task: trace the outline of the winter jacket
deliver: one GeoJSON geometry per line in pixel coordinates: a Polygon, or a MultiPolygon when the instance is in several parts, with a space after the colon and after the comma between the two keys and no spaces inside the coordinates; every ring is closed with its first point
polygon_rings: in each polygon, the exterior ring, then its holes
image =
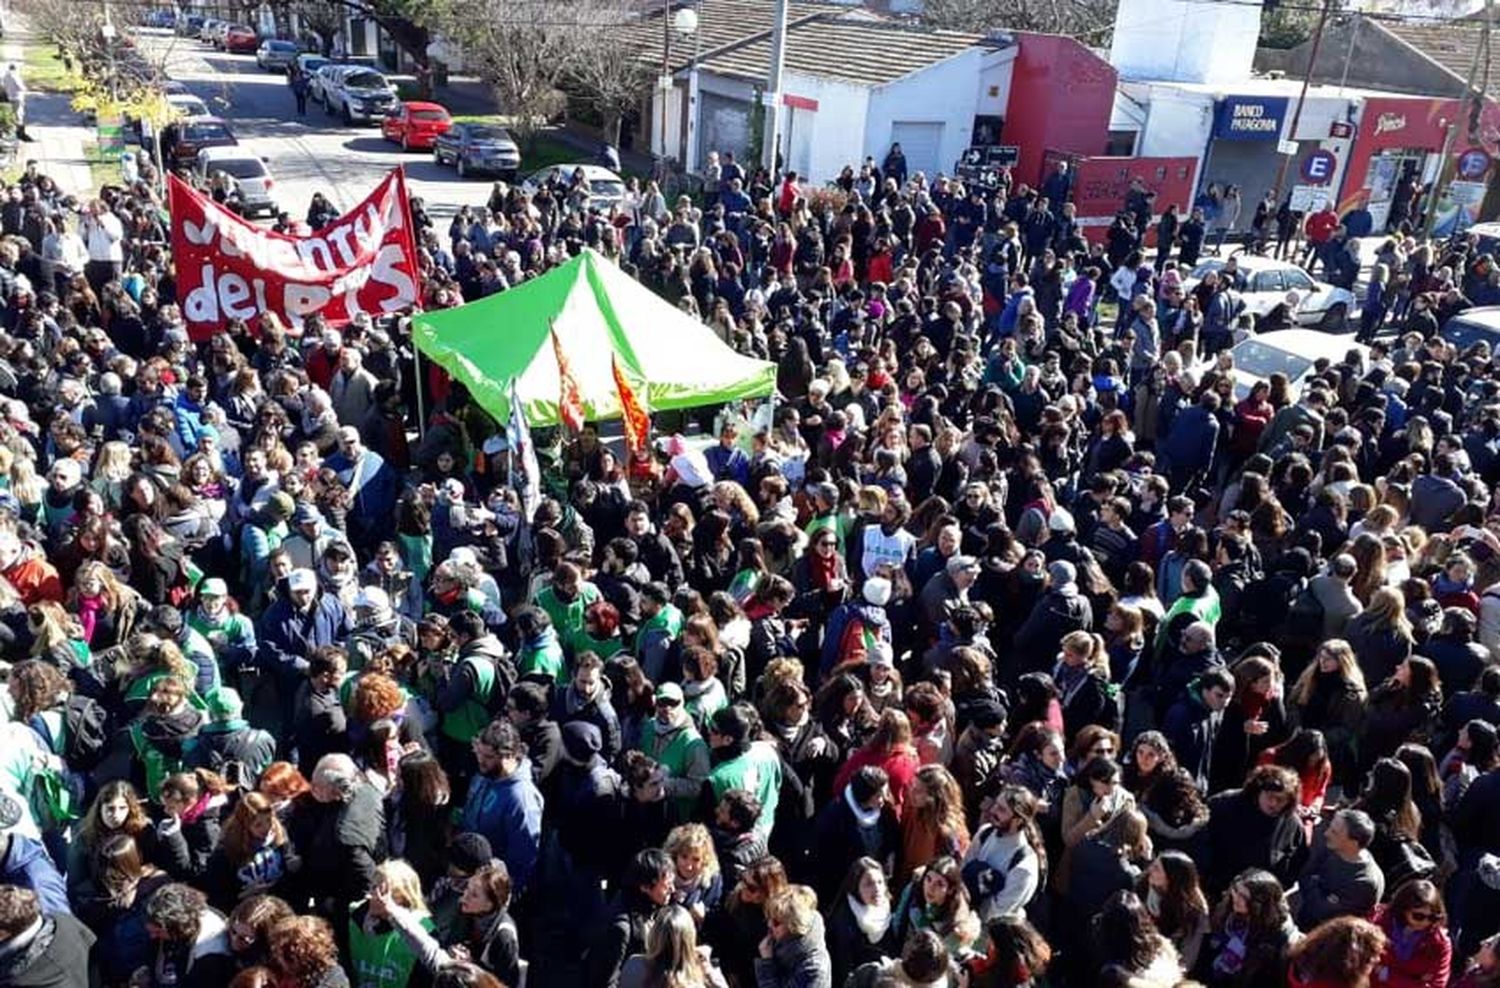
{"type": "Polygon", "coordinates": [[[0,983],[10,988],[87,988],[96,983],[97,974],[92,954],[96,939],[94,934],[70,914],[65,913],[58,915],[44,915],[33,927],[18,934],[0,947],[0,983]]]}
{"type": "Polygon", "coordinates": [[[1228,887],[1233,878],[1248,868],[1256,867],[1272,872],[1287,888],[1292,885],[1300,871],[1306,855],[1306,833],[1296,813],[1289,811],[1271,818],[1260,810],[1257,800],[1240,788],[1215,795],[1209,799],[1210,817],[1206,830],[1208,859],[1204,864],[1207,889],[1215,893],[1228,887]]]}
{"type": "Polygon", "coordinates": [[[1209,708],[1201,698],[1201,688],[1194,686],[1168,710],[1163,727],[1163,732],[1177,757],[1179,765],[1190,774],[1201,791],[1207,792],[1213,772],[1213,756],[1224,714],[1209,708]]]}
{"type": "Polygon", "coordinates": [[[1063,637],[1075,630],[1093,630],[1094,618],[1089,600],[1071,586],[1065,589],[1053,588],[1043,595],[1017,632],[1014,641],[1015,663],[1014,675],[1018,677],[1026,672],[1047,671],[1055,661],[1063,637]]]}
{"type": "Polygon", "coordinates": [[[244,720],[237,720],[207,723],[200,729],[196,743],[188,753],[187,761],[189,766],[206,768],[223,775],[230,764],[237,764],[242,774],[237,783],[247,788],[254,788],[265,769],[276,757],[276,739],[267,731],[249,726],[244,720]]]}
{"type": "Polygon", "coordinates": [[[3,854],[0,858],[0,884],[28,888],[37,894],[42,915],[71,914],[65,880],[52,861],[42,843],[12,831],[0,836],[4,846],[3,854]]]}
{"type": "Polygon", "coordinates": [[[844,881],[849,868],[857,858],[868,856],[882,864],[893,863],[900,846],[900,829],[898,821],[888,805],[882,807],[871,826],[863,828],[855,815],[845,790],[839,790],[838,795],[824,806],[815,819],[812,862],[814,873],[814,887],[821,901],[831,901],[844,881]]]}
{"type": "Polygon", "coordinates": [[[539,851],[543,808],[542,795],[533,783],[530,760],[523,760],[513,774],[505,778],[476,775],[471,783],[461,818],[461,830],[483,834],[489,841],[495,857],[505,861],[510,872],[515,889],[519,892],[530,878],[535,867],[539,851]]]}
{"type": "Polygon", "coordinates": [[[331,898],[340,903],[351,903],[367,896],[374,883],[376,865],[386,857],[384,816],[381,795],[372,785],[360,784],[346,801],[319,807],[320,814],[309,845],[304,849],[301,879],[306,882],[311,893],[321,900],[331,898]]]}
{"type": "Polygon", "coordinates": [[[1444,988],[1448,983],[1452,961],[1452,944],[1446,929],[1434,924],[1420,933],[1396,929],[1398,918],[1387,904],[1376,908],[1371,920],[1391,939],[1370,984],[1376,988],[1444,988]],[[1396,941],[1398,937],[1415,937],[1415,943],[1401,950],[1396,941]]]}
{"type": "Polygon", "coordinates": [[[825,943],[825,935],[821,916],[814,915],[812,929],[800,936],[794,936],[775,941],[771,958],[757,957],[754,964],[757,988],[832,988],[832,962],[825,943]]]}
{"type": "Polygon", "coordinates": [[[553,701],[551,718],[561,727],[574,720],[582,720],[598,728],[603,742],[601,753],[607,761],[613,761],[622,749],[622,733],[619,719],[610,702],[608,695],[602,689],[597,699],[585,700],[579,696],[574,686],[570,683],[567,688],[558,692],[553,701]]]}
{"type": "Polygon", "coordinates": [[[297,612],[289,597],[278,600],[269,607],[261,619],[258,631],[258,662],[262,668],[283,677],[306,674],[308,658],[317,647],[336,644],[346,637],[350,629],[345,610],[337,597],[324,593],[315,600],[309,612],[297,612]]]}
{"type": "Polygon", "coordinates": [[[595,933],[588,943],[585,961],[587,976],[583,983],[600,988],[617,988],[624,963],[631,955],[645,952],[646,929],[657,907],[638,890],[626,889],[621,892],[612,903],[609,911],[610,917],[600,930],[595,933]]]}

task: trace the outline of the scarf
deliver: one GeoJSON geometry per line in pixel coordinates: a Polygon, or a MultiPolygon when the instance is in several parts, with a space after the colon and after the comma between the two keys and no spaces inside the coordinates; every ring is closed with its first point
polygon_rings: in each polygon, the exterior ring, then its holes
{"type": "Polygon", "coordinates": [[[849,894],[846,899],[857,926],[871,944],[876,944],[885,936],[888,930],[891,916],[891,907],[888,899],[884,898],[872,905],[865,904],[854,894],[849,894]]]}
{"type": "Polygon", "coordinates": [[[83,638],[85,642],[91,642],[97,626],[99,616],[106,608],[106,600],[101,596],[80,596],[78,600],[78,616],[83,632],[83,638]]]}
{"type": "Polygon", "coordinates": [[[184,811],[180,816],[181,823],[185,825],[194,823],[204,815],[215,798],[216,794],[204,791],[193,805],[184,811]]]}
{"type": "Polygon", "coordinates": [[[825,556],[816,550],[812,550],[807,556],[809,581],[813,587],[819,590],[827,590],[831,582],[837,575],[839,556],[837,552],[825,556]]]}
{"type": "Polygon", "coordinates": [[[1241,703],[1246,721],[1260,720],[1261,715],[1266,709],[1269,703],[1269,696],[1247,690],[1241,699],[1241,703]]]}
{"type": "Polygon", "coordinates": [[[844,799],[854,816],[859,827],[866,829],[877,826],[881,813],[880,809],[867,809],[858,804],[852,796],[852,787],[846,785],[844,792],[844,799]]]}

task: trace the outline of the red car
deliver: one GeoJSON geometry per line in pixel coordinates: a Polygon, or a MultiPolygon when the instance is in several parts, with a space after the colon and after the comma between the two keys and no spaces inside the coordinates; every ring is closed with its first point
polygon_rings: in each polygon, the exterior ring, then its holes
{"type": "Polygon", "coordinates": [[[234,25],[227,30],[224,37],[224,48],[226,52],[254,54],[258,48],[260,40],[256,32],[252,28],[242,25],[234,25]]]}
{"type": "Polygon", "coordinates": [[[403,103],[383,118],[381,126],[383,138],[399,143],[403,150],[431,149],[439,135],[448,131],[453,122],[446,109],[435,103],[415,101],[403,103]]]}

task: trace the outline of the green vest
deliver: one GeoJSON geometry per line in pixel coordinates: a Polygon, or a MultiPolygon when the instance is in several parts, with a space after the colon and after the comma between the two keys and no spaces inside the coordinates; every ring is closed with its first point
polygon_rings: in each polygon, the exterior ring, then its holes
{"type": "Polygon", "coordinates": [[[553,587],[547,586],[536,595],[535,605],[548,614],[561,642],[571,647],[575,636],[586,627],[585,613],[588,606],[601,599],[602,595],[593,583],[585,581],[580,584],[579,592],[572,601],[564,602],[557,595],[553,587]]]}
{"type": "Polygon", "coordinates": [[[1160,621],[1155,649],[1158,654],[1166,646],[1169,626],[1176,617],[1189,612],[1196,620],[1216,627],[1221,615],[1220,599],[1216,590],[1210,586],[1200,595],[1196,597],[1181,595],[1176,599],[1160,621]]]}
{"type": "Polygon", "coordinates": [[[137,723],[130,727],[129,733],[135,753],[144,766],[147,795],[150,802],[159,803],[161,786],[167,777],[182,770],[185,763],[181,758],[169,758],[144,739],[143,724],[137,723]]]}
{"type": "Polygon", "coordinates": [[[754,742],[741,756],[722,763],[712,769],[709,778],[716,802],[728,790],[738,788],[748,790],[760,800],[761,812],[755,824],[756,833],[767,837],[774,823],[782,780],[781,763],[775,747],[768,742],[754,742]]]}
{"type": "Polygon", "coordinates": [[[461,661],[474,670],[476,683],[474,693],[457,709],[442,716],[440,727],[443,735],[457,742],[468,744],[492,721],[488,703],[495,687],[496,672],[493,663],[479,656],[468,656],[461,661]]]}
{"type": "MultiPolygon", "coordinates": [[[[695,750],[708,744],[690,721],[682,729],[675,732],[669,742],[658,750],[657,737],[657,722],[654,716],[645,719],[641,731],[640,750],[656,761],[675,778],[686,777],[687,768],[695,750]]],[[[678,809],[689,816],[697,797],[687,797],[678,800],[678,809]]]]}
{"type": "Polygon", "coordinates": [[[559,685],[563,685],[567,682],[566,660],[560,644],[555,634],[547,635],[543,644],[539,645],[526,644],[522,646],[518,656],[517,666],[519,676],[540,675],[549,677],[559,685]]]}
{"type": "MultiPolygon", "coordinates": [[[[393,928],[384,933],[368,933],[362,924],[351,918],[349,924],[349,946],[353,967],[352,988],[403,988],[409,981],[418,957],[401,933],[393,928]]],[[[422,927],[431,934],[435,929],[432,918],[424,916],[420,919],[422,927]]]]}

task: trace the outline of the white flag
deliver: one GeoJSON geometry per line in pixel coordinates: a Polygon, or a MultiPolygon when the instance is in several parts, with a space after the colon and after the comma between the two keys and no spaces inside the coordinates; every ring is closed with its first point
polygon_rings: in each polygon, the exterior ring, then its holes
{"type": "Polygon", "coordinates": [[[541,478],[539,464],[527,422],[523,413],[517,379],[513,378],[510,391],[510,414],[507,426],[507,439],[511,454],[512,472],[520,471],[520,486],[523,515],[527,523],[531,523],[541,500],[541,478]]]}

